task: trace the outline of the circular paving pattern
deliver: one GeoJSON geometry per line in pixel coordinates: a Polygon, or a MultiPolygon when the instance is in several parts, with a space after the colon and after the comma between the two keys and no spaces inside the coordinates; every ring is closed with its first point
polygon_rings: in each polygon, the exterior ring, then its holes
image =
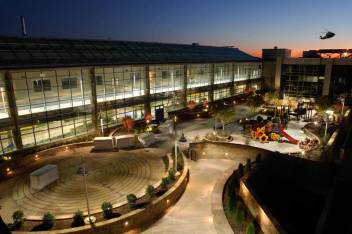
{"type": "Polygon", "coordinates": [[[11,181],[8,185],[7,194],[2,196],[0,203],[2,207],[1,211],[3,218],[8,219],[15,210],[19,209],[23,210],[26,217],[32,219],[40,219],[45,212],[51,212],[57,218],[71,217],[74,212],[78,210],[87,211],[86,207],[85,190],[83,180],[83,176],[78,173],[81,162],[81,156],[83,154],[87,171],[87,181],[90,207],[92,213],[101,211],[101,204],[106,201],[110,202],[115,205],[126,202],[126,194],[133,193],[139,196],[143,195],[148,184],[155,185],[159,183],[165,172],[165,166],[162,159],[163,151],[156,149],[141,149],[128,151],[95,153],[89,153],[91,147],[84,147],[58,153],[54,156],[44,160],[36,167],[38,168],[49,163],[58,165],[59,173],[59,180],[40,191],[31,190],[29,182],[29,172],[22,176],[18,176],[11,181]]]}

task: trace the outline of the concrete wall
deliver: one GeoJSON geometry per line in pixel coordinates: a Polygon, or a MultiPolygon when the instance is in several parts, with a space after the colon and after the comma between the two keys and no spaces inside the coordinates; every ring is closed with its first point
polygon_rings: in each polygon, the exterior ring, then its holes
{"type": "Polygon", "coordinates": [[[254,160],[259,153],[263,156],[273,153],[263,149],[250,146],[230,143],[215,143],[208,142],[204,143],[190,143],[190,149],[196,153],[196,158],[201,159],[218,158],[244,161],[248,158],[254,160]]]}
{"type": "Polygon", "coordinates": [[[247,182],[246,184],[246,179],[245,178],[240,180],[240,187],[239,194],[243,200],[244,203],[247,207],[252,215],[256,220],[264,233],[273,234],[279,234],[286,233],[280,226],[278,222],[269,212],[264,205],[260,204],[261,202],[256,196],[254,192],[248,184],[247,182]]]}

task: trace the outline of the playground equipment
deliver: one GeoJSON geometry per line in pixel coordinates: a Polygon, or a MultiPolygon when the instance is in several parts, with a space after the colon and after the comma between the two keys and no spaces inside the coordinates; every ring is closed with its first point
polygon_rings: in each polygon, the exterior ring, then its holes
{"type": "Polygon", "coordinates": [[[283,137],[286,138],[287,141],[292,144],[298,144],[299,142],[300,141],[296,139],[289,135],[282,126],[281,123],[274,123],[270,120],[263,120],[263,118],[259,116],[256,123],[252,125],[251,131],[251,135],[252,139],[257,140],[258,140],[262,143],[266,143],[269,141],[281,141],[283,137]]]}

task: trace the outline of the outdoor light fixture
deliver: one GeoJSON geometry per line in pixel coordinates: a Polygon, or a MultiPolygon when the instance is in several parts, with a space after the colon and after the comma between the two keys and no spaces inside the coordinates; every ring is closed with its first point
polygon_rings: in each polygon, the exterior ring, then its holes
{"type": "Polygon", "coordinates": [[[34,158],[36,159],[34,160],[39,160],[40,159],[38,154],[36,154],[34,158]]]}
{"type": "Polygon", "coordinates": [[[67,145],[65,148],[65,151],[68,151],[69,149],[69,147],[67,145]]]}
{"type": "Polygon", "coordinates": [[[326,110],[325,113],[327,114],[327,118],[323,121],[325,121],[325,125],[324,138],[324,143],[326,144],[327,131],[328,125],[329,117],[334,114],[334,111],[330,110],[326,110]]]}
{"type": "Polygon", "coordinates": [[[124,224],[125,226],[129,226],[127,225],[129,224],[127,220],[124,224]]]}
{"type": "Polygon", "coordinates": [[[318,124],[318,121],[314,121],[314,123],[317,127],[318,124]]]}
{"type": "Polygon", "coordinates": [[[166,201],[168,205],[170,202],[170,200],[168,199],[166,201]]]}

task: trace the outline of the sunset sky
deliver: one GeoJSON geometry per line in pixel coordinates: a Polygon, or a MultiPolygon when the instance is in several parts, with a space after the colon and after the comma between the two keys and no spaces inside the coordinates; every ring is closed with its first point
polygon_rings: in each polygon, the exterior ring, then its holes
{"type": "Polygon", "coordinates": [[[20,29],[18,16],[22,15],[26,16],[28,33],[34,37],[47,37],[84,38],[147,41],[186,43],[196,42],[205,45],[227,46],[232,45],[252,54],[261,56],[261,48],[270,48],[275,46],[292,49],[294,55],[300,55],[301,50],[325,48],[352,48],[352,42],[352,1],[348,0],[265,0],[248,0],[244,1],[228,0],[120,0],[37,0],[33,1],[25,0],[0,0],[0,35],[20,35],[20,29]],[[319,34],[327,28],[336,33],[336,37],[329,40],[319,40],[319,34]]]}

